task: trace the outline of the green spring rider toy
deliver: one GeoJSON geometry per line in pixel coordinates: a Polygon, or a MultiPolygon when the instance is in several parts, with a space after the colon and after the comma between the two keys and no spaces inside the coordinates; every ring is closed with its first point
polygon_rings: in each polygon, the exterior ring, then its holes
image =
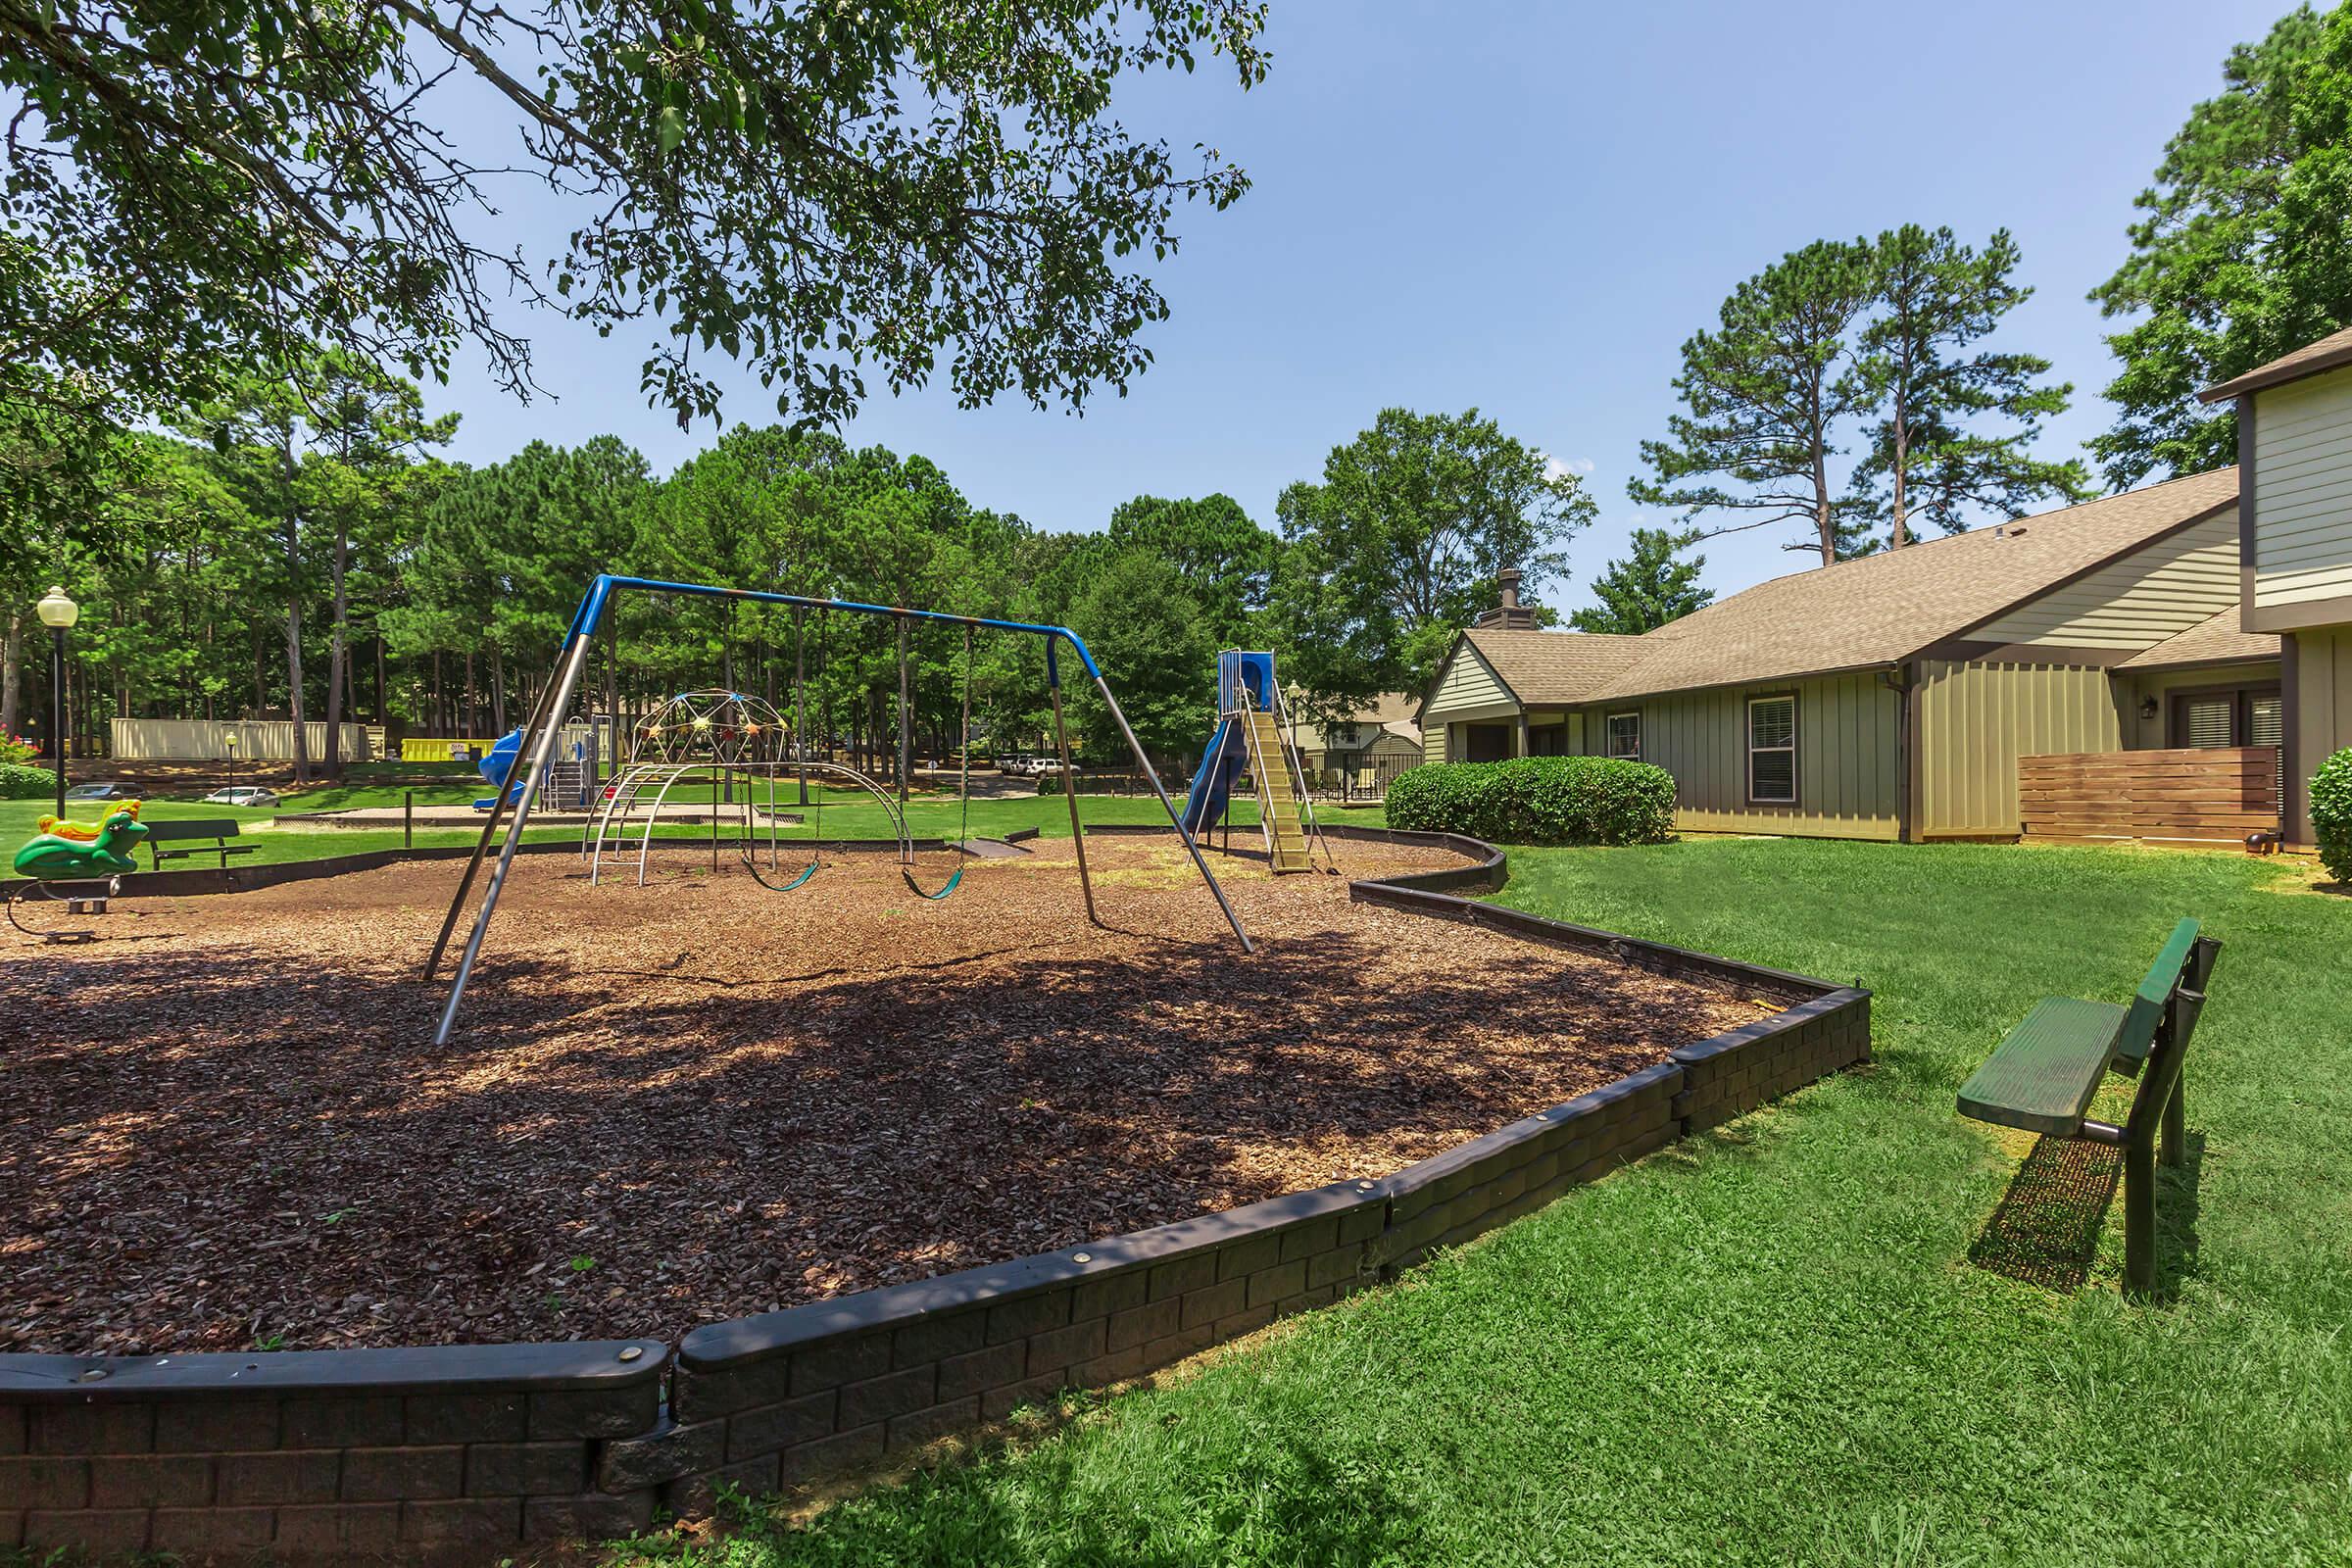
{"type": "Polygon", "coordinates": [[[97,828],[43,817],[42,831],[17,851],[12,868],[32,885],[12,892],[6,907],[10,923],[24,933],[50,941],[88,940],[90,931],[35,930],[18,918],[19,904],[63,901],[73,914],[101,914],[118,889],[116,878],[136,868],[132,851],[149,830],[137,820],[139,802],[130,802],[111,811],[97,828]],[[104,879],[103,889],[62,887],[58,884],[95,882],[104,879]]]}

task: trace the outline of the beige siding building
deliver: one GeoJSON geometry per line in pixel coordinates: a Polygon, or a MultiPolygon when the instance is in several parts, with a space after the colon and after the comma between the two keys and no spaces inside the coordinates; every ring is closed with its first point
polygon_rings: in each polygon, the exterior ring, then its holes
{"type": "MultiPolygon", "coordinates": [[[[1683,830],[1901,840],[2018,837],[2023,825],[2022,758],[2277,744],[2282,721],[2279,637],[2238,624],[2240,527],[2236,469],[2180,479],[2061,511],[1772,580],[1638,638],[1532,630],[1505,588],[1505,608],[1457,639],[1421,708],[1425,757],[1433,762],[1561,753],[1641,758],[1674,774],[1683,830]]],[[[2335,690],[2352,717],[2352,627],[2345,627],[2335,690]]]]}
{"type": "Polygon", "coordinates": [[[2347,329],[2202,394],[2207,401],[2235,400],[2243,492],[2237,556],[2241,583],[2238,629],[2243,635],[2279,638],[2284,833],[2292,844],[2312,842],[2307,779],[2329,754],[2352,744],[2352,329],[2347,329]]]}

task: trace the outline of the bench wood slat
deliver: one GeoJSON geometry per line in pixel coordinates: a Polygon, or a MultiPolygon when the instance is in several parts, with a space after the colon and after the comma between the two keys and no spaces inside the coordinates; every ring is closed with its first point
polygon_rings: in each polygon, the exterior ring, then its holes
{"type": "Polygon", "coordinates": [[[2130,1009],[2120,1004],[2062,998],[2041,1000],[2004,1039],[1993,1054],[1963,1086],[1958,1097],[1959,1113],[1974,1119],[2060,1137],[2076,1135],[2113,1057],[2130,1009]]]}
{"type": "Polygon", "coordinates": [[[2117,1036],[2116,1054],[2133,1064],[2132,1070],[2147,1058],[2168,1001],[2192,954],[2200,929],[2200,922],[2192,916],[2180,920],[2138,986],[2129,1008],[2129,1015],[2117,1036]]]}

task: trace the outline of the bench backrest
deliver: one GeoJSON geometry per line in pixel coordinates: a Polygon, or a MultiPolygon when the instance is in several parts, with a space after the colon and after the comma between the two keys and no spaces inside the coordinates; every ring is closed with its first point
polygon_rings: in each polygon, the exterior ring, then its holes
{"type": "Polygon", "coordinates": [[[2190,990],[2202,990],[2203,974],[2186,974],[2193,962],[2206,962],[2198,944],[2200,924],[2194,917],[2181,918],[2137,988],[2118,1033],[2115,1054],[2135,1062],[2146,1060],[2175,989],[2185,982],[2190,990]]]}
{"type": "Polygon", "coordinates": [[[236,819],[170,819],[146,822],[149,840],[222,839],[238,836],[240,829],[236,819]]]}

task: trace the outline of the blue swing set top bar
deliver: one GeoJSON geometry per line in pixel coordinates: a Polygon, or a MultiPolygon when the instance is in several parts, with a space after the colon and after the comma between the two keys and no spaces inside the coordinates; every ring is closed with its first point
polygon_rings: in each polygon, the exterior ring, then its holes
{"type": "Polygon", "coordinates": [[[608,606],[616,591],[633,590],[696,597],[729,599],[806,609],[828,610],[880,616],[1040,635],[1047,638],[1049,676],[1058,685],[1058,674],[1053,656],[1053,639],[1066,639],[1078,656],[1089,678],[1101,679],[1101,671],[1082,638],[1068,627],[761,591],[605,574],[596,578],[583,598],[568,631],[571,636],[591,635],[600,627],[608,606]]]}

